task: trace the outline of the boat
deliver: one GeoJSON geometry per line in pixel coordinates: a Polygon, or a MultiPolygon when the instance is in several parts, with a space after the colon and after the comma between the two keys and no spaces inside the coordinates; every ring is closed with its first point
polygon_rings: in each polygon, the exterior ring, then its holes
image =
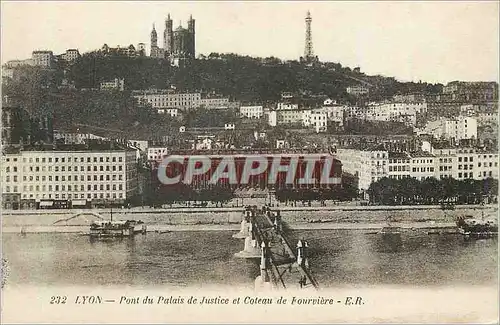
{"type": "Polygon", "coordinates": [[[458,229],[459,233],[463,235],[466,238],[475,238],[480,239],[498,237],[498,221],[495,219],[478,219],[474,218],[471,216],[464,216],[462,217],[458,217],[456,222],[458,229]]]}
{"type": "Polygon", "coordinates": [[[130,220],[122,221],[101,221],[95,221],[91,223],[89,236],[93,238],[103,238],[126,237],[132,237],[136,234],[140,233],[145,234],[146,232],[146,225],[141,221],[130,220]]]}

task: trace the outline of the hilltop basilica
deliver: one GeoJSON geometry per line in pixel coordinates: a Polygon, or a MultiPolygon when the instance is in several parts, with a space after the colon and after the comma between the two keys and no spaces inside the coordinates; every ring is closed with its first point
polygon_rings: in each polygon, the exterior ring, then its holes
{"type": "Polygon", "coordinates": [[[158,38],[154,23],[151,33],[151,43],[150,56],[156,58],[162,58],[169,59],[173,65],[177,65],[181,62],[195,58],[195,21],[191,15],[188,21],[187,29],[182,27],[181,22],[179,22],[179,26],[173,31],[173,21],[170,19],[170,13],[165,21],[165,28],[163,36],[163,47],[158,46],[158,38]]]}

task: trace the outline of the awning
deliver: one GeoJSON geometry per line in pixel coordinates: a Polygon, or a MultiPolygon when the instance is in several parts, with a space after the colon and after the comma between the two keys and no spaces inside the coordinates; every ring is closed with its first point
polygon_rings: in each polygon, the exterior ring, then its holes
{"type": "Polygon", "coordinates": [[[40,204],[41,207],[49,207],[53,206],[53,201],[41,201],[40,204]]]}
{"type": "Polygon", "coordinates": [[[85,206],[86,204],[86,200],[73,200],[72,203],[73,206],[85,206]]]}

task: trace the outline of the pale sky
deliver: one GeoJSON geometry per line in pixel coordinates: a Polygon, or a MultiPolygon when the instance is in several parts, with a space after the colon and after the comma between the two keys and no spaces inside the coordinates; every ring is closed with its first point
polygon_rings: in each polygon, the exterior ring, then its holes
{"type": "Polygon", "coordinates": [[[438,2],[383,1],[275,2],[145,2],[117,1],[105,2],[47,1],[33,2],[1,1],[1,61],[30,58],[32,50],[49,49],[58,54],[69,48],[77,48],[82,52],[97,49],[106,43],[110,46],[146,43],[149,50],[151,25],[156,24],[160,47],[162,43],[165,18],[169,12],[176,28],[181,19],[184,27],[191,13],[196,21],[196,53],[208,54],[212,52],[233,53],[262,57],[273,56],[283,59],[297,59],[304,53],[305,27],[304,20],[307,10],[311,10],[314,51],[322,61],[337,62],[352,68],[358,66],[367,74],[380,74],[406,81],[448,82],[455,80],[478,81],[499,81],[499,1],[482,1],[472,2],[460,1],[438,2]]]}

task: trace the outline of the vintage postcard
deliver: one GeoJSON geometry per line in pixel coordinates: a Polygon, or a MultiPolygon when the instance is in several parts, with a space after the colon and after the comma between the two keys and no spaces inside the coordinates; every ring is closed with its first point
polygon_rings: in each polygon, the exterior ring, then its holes
{"type": "Polygon", "coordinates": [[[394,1],[264,2],[250,1],[200,2],[125,1],[1,1],[1,225],[1,323],[499,323],[498,270],[498,161],[499,1],[394,1]]]}

